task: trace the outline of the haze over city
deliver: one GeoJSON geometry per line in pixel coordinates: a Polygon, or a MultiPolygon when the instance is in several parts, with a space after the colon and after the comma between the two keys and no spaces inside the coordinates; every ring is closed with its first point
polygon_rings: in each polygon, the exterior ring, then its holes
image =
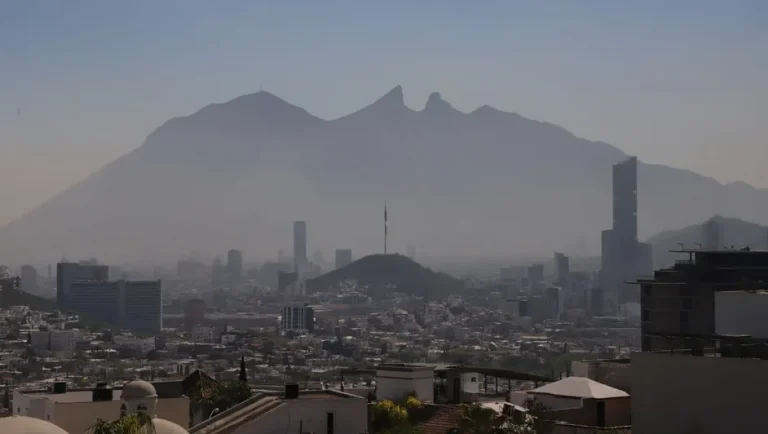
{"type": "Polygon", "coordinates": [[[600,1],[311,1],[23,0],[0,5],[0,434],[597,434],[765,433],[764,394],[768,381],[768,221],[768,1],[600,1]]]}

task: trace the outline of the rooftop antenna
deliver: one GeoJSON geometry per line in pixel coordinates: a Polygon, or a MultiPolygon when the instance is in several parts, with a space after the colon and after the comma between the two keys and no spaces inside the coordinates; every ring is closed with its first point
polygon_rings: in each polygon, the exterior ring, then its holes
{"type": "Polygon", "coordinates": [[[681,250],[684,250],[684,244],[682,243],[677,243],[680,247],[681,250]]]}
{"type": "Polygon", "coordinates": [[[701,243],[694,243],[700,250],[704,248],[703,247],[701,243]]]}

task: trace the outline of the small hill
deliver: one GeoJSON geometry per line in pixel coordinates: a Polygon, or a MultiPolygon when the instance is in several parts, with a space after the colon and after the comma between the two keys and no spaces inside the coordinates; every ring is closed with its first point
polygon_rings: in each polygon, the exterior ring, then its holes
{"type": "Polygon", "coordinates": [[[58,309],[55,302],[26,292],[18,289],[18,278],[7,278],[5,279],[0,279],[0,308],[6,309],[15,306],[24,305],[33,310],[50,312],[58,309]]]}
{"type": "Polygon", "coordinates": [[[717,215],[706,221],[679,229],[662,232],[648,239],[648,243],[652,244],[654,259],[654,266],[658,267],[671,264],[676,259],[681,259],[675,254],[668,252],[672,249],[679,249],[680,243],[689,248],[697,248],[696,243],[703,243],[702,229],[704,224],[712,219],[721,226],[721,241],[723,245],[732,246],[739,248],[747,246],[754,249],[766,249],[768,240],[768,227],[736,218],[724,217],[717,215]]]}
{"type": "Polygon", "coordinates": [[[417,296],[436,297],[460,291],[463,287],[462,281],[444,273],[436,272],[419,264],[406,256],[395,254],[377,254],[364,257],[346,266],[305,282],[307,293],[322,292],[332,290],[346,280],[355,280],[360,285],[367,285],[371,291],[377,291],[391,285],[395,286],[397,291],[417,296]]]}

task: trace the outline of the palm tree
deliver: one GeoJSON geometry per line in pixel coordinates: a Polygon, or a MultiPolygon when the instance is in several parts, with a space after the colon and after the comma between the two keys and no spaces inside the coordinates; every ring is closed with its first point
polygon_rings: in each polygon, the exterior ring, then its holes
{"type": "Polygon", "coordinates": [[[154,426],[150,418],[145,415],[127,415],[115,421],[107,421],[100,419],[86,432],[89,434],[155,434],[154,426]]]}

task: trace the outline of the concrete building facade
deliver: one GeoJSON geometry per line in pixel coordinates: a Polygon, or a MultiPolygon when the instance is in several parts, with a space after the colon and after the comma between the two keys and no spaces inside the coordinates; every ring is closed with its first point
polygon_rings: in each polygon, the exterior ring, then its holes
{"type": "Polygon", "coordinates": [[[667,353],[640,352],[631,354],[633,375],[632,394],[632,434],[681,433],[712,434],[735,433],[756,433],[765,431],[764,391],[768,388],[768,361],[759,359],[703,356],[667,353]]]}

